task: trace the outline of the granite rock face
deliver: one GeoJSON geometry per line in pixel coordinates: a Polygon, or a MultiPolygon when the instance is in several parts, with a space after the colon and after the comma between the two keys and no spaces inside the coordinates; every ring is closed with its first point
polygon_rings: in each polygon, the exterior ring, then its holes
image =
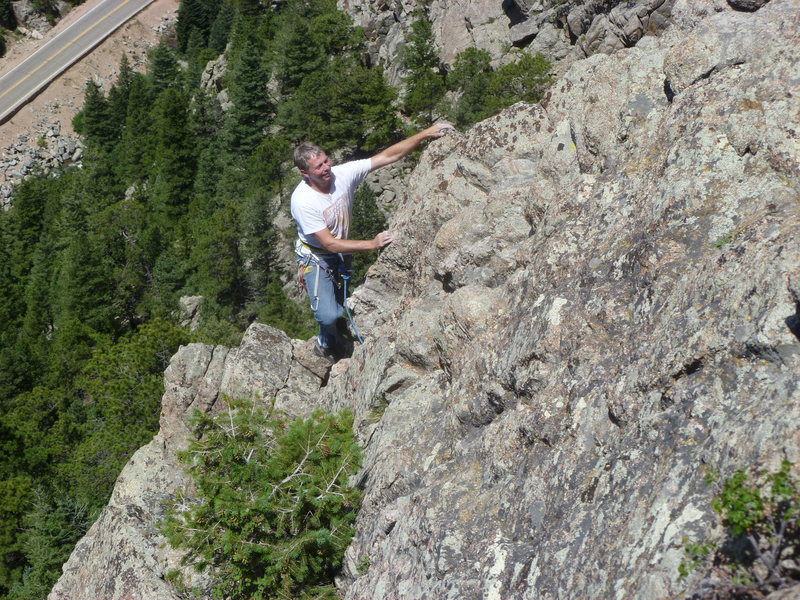
{"type": "MultiPolygon", "coordinates": [[[[672,21],[673,11],[688,12],[731,9],[741,5],[764,4],[769,0],[731,0],[730,6],[723,0],[432,0],[425,4],[425,13],[430,21],[442,64],[452,65],[457,55],[469,47],[477,47],[488,51],[495,66],[518,60],[520,50],[532,54],[540,52],[562,72],[570,63],[596,53],[611,53],[622,48],[634,46],[645,36],[660,36],[672,21]]],[[[404,73],[401,61],[411,23],[419,17],[420,3],[410,0],[393,2],[364,0],[338,0],[339,8],[353,16],[355,24],[364,28],[372,62],[383,66],[391,85],[401,86],[404,73]]]]}
{"type": "Polygon", "coordinates": [[[754,11],[736,10],[725,1],[674,0],[669,25],[660,36],[644,36],[632,47],[575,61],[538,106],[518,104],[467,131],[432,142],[393,204],[397,241],[384,252],[351,302],[366,343],[331,369],[313,360],[308,345],[254,324],[237,350],[191,345],[178,352],[167,372],[160,433],[123,470],[108,509],[76,549],[50,599],[180,598],[163,577],[179,561],[155,528],[166,498],[188,483],[173,458],[188,433],[186,417],[193,408],[218,411],[220,393],[276,399],[278,407],[300,416],[316,405],[353,408],[366,459],[358,478],[366,494],[338,588],[350,600],[633,598],[678,598],[699,581],[677,582],[683,542],[718,533],[703,473],[757,465],[773,469],[783,458],[800,464],[800,64],[800,0],[772,0],[754,11]]]}
{"type": "Polygon", "coordinates": [[[799,2],[774,0],[753,13],[682,6],[683,26],[610,56],[599,54],[573,64],[540,106],[517,105],[467,132],[434,143],[416,170],[394,216],[400,238],[384,253],[356,298],[357,318],[371,339],[324,391],[327,406],[353,405],[367,453],[362,481],[367,492],[341,586],[346,598],[667,598],[681,594],[687,586],[676,581],[684,538],[695,541],[713,530],[710,493],[701,479],[708,466],[727,473],[738,467],[800,460],[800,125],[799,2]]]}

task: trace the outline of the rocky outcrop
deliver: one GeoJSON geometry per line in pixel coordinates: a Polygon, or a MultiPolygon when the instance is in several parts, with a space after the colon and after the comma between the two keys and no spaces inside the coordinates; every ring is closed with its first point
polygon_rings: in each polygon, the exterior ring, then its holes
{"type": "Polygon", "coordinates": [[[684,540],[697,540],[716,531],[703,472],[800,460],[800,121],[799,2],[773,0],[752,13],[704,0],[675,0],[670,27],[612,55],[598,54],[572,64],[539,106],[519,104],[469,130],[431,143],[396,202],[392,228],[398,233],[353,299],[357,322],[368,341],[327,373],[308,356],[308,347],[255,324],[237,350],[192,345],[179,351],[167,372],[160,434],[125,467],[108,509],[75,551],[50,598],[178,598],[162,579],[176,561],[155,529],[163,499],[187,483],[175,466],[173,452],[184,443],[186,413],[194,406],[217,411],[219,393],[277,398],[278,406],[301,415],[313,404],[353,408],[366,459],[358,479],[366,494],[339,587],[345,599],[464,599],[675,598],[702,582],[676,580],[684,540]]]}
{"type": "MultiPolygon", "coordinates": [[[[672,0],[493,0],[433,0],[425,5],[427,17],[433,24],[433,31],[443,64],[451,65],[459,53],[472,46],[489,51],[495,66],[517,59],[517,48],[532,54],[540,52],[562,72],[573,62],[596,53],[611,53],[622,48],[635,46],[642,37],[661,35],[671,21],[672,8],[677,5],[679,11],[692,2],[672,0]]],[[[419,3],[408,0],[393,3],[362,0],[339,0],[339,7],[353,17],[356,24],[365,28],[372,63],[383,65],[390,83],[401,87],[403,72],[400,60],[410,26],[421,8],[419,3]]],[[[705,10],[722,10],[728,7],[723,0],[709,0],[703,3],[705,10]]],[[[767,0],[731,0],[731,6],[757,3],[764,4],[767,0]]]]}
{"type": "Polygon", "coordinates": [[[150,443],[136,452],[119,476],[109,503],[87,534],[79,543],[63,569],[64,573],[48,597],[52,600],[175,600],[183,597],[168,581],[168,573],[174,569],[182,573],[187,583],[202,589],[208,588],[208,582],[191,568],[181,568],[179,553],[171,549],[157,527],[165,511],[165,504],[179,490],[190,490],[191,481],[177,461],[176,452],[186,447],[189,434],[188,419],[195,410],[213,414],[225,408],[221,396],[257,398],[268,402],[275,398],[275,407],[293,415],[304,415],[314,408],[312,403],[327,371],[327,362],[312,355],[308,343],[289,340],[283,333],[266,326],[255,324],[248,329],[238,349],[193,344],[181,348],[173,358],[165,374],[165,386],[159,432],[150,443]]]}
{"type": "Polygon", "coordinates": [[[346,598],[659,598],[678,596],[686,587],[676,581],[683,541],[708,534],[714,521],[702,475],[709,466],[728,472],[737,467],[800,460],[800,276],[798,127],[798,2],[774,0],[756,12],[706,12],[699,4],[682,8],[685,28],[611,56],[597,55],[573,65],[541,106],[518,105],[462,135],[439,141],[426,153],[394,218],[402,237],[384,253],[358,297],[358,320],[372,338],[324,391],[328,407],[354,406],[367,455],[362,479],[366,495],[342,588],[346,598]]]}

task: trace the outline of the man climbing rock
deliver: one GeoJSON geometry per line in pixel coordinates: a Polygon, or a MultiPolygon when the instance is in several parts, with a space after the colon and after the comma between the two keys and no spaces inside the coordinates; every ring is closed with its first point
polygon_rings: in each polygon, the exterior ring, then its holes
{"type": "Polygon", "coordinates": [[[348,270],[350,253],[383,249],[394,241],[394,233],[383,231],[370,240],[349,239],[353,194],[369,172],[398,161],[414,150],[426,139],[440,137],[453,128],[448,123],[437,123],[367,159],[357,160],[334,166],[324,150],[309,142],[303,142],[294,150],[294,163],[304,177],[291,196],[291,212],[297,226],[298,236],[295,246],[299,264],[298,283],[307,291],[315,317],[319,325],[319,333],[315,345],[315,352],[333,362],[342,356],[342,341],[337,326],[344,313],[342,289],[337,285],[337,275],[348,270]]]}

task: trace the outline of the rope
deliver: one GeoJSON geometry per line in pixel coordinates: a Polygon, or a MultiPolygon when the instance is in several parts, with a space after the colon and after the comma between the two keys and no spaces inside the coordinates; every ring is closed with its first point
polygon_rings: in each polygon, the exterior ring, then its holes
{"type": "Polygon", "coordinates": [[[350,278],[350,274],[340,273],[344,283],[344,287],[343,294],[344,292],[343,302],[344,308],[348,319],[352,327],[357,339],[360,345],[364,343],[359,333],[355,323],[349,309],[347,299],[347,283],[350,278]]]}

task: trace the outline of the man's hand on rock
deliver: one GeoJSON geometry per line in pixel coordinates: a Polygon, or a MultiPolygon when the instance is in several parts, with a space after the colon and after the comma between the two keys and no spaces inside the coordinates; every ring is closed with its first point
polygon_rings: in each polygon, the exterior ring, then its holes
{"type": "Polygon", "coordinates": [[[383,249],[394,241],[394,234],[389,231],[383,231],[375,236],[373,240],[378,250],[383,249]]]}
{"type": "Polygon", "coordinates": [[[446,122],[441,122],[433,125],[426,129],[424,133],[425,133],[426,137],[437,138],[442,136],[455,130],[453,126],[446,122]]]}

